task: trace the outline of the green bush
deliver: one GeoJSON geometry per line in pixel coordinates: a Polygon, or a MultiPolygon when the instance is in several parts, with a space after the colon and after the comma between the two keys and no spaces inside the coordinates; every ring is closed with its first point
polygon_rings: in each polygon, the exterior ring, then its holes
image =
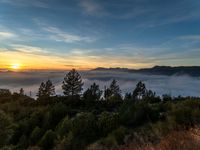
{"type": "Polygon", "coordinates": [[[116,140],[118,145],[124,144],[124,140],[127,133],[128,134],[126,130],[127,129],[123,127],[119,127],[119,128],[115,130],[110,134],[113,135],[115,137],[115,141],[116,140]]]}
{"type": "Polygon", "coordinates": [[[100,144],[106,147],[111,149],[112,148],[118,145],[116,140],[114,136],[112,135],[110,135],[100,141],[100,144]]]}
{"type": "Polygon", "coordinates": [[[30,136],[30,142],[33,146],[34,145],[41,139],[43,133],[42,129],[38,128],[40,127],[35,127],[30,136]]]}
{"type": "Polygon", "coordinates": [[[72,122],[67,115],[58,125],[57,127],[57,131],[58,135],[62,137],[62,136],[67,135],[67,134],[72,128],[72,122]]]}
{"type": "Polygon", "coordinates": [[[49,129],[54,129],[57,125],[67,114],[68,110],[66,106],[61,103],[58,103],[54,105],[55,106],[50,107],[50,109],[46,117],[47,117],[46,127],[49,129]]]}
{"type": "Polygon", "coordinates": [[[6,145],[7,143],[8,145],[9,140],[10,140],[13,133],[11,118],[4,112],[0,110],[0,148],[6,145]]]}
{"type": "Polygon", "coordinates": [[[119,126],[119,117],[118,113],[112,113],[106,112],[102,112],[99,117],[98,120],[98,124],[99,130],[101,135],[105,136],[110,132],[111,132],[119,126]]]}
{"type": "Polygon", "coordinates": [[[54,144],[55,138],[56,140],[56,134],[51,130],[50,130],[46,131],[46,132],[43,136],[40,142],[40,145],[43,149],[48,150],[52,148],[54,144]]]}

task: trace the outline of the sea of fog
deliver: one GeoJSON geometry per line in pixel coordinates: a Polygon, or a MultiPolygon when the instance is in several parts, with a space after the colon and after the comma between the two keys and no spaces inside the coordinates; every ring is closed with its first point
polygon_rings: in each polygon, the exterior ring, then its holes
{"type": "MultiPolygon", "coordinates": [[[[132,92],[136,85],[139,80],[143,81],[148,89],[155,91],[157,95],[169,94],[173,96],[200,96],[200,77],[191,77],[186,75],[178,76],[151,75],[138,74],[134,73],[123,72],[119,72],[105,71],[107,72],[99,71],[82,71],[80,73],[83,79],[84,85],[83,89],[85,90],[87,88],[94,82],[100,85],[101,90],[102,89],[110,84],[111,80],[115,78],[120,86],[123,95],[126,92],[132,92]]],[[[0,72],[0,88],[4,88],[9,89],[13,92],[18,92],[20,88],[24,88],[26,94],[29,95],[31,90],[32,97],[35,97],[39,87],[40,83],[49,79],[52,80],[56,90],[56,94],[62,95],[62,90],[61,86],[64,77],[67,72],[58,72],[52,72],[0,72]]]]}

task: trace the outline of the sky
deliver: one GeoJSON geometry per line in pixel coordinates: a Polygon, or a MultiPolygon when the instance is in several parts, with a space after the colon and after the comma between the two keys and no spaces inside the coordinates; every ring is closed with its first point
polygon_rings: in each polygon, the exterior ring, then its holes
{"type": "Polygon", "coordinates": [[[151,67],[155,65],[180,66],[200,66],[200,0],[72,0],[0,0],[0,69],[48,69],[46,70],[57,69],[59,70],[72,68],[85,69],[100,67],[115,67],[142,68],[151,67]]]}

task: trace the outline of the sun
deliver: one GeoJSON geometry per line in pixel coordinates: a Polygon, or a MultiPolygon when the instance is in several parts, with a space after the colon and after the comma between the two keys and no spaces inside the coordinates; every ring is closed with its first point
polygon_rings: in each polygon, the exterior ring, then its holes
{"type": "Polygon", "coordinates": [[[13,64],[9,67],[14,70],[19,70],[21,66],[20,64],[13,64]]]}

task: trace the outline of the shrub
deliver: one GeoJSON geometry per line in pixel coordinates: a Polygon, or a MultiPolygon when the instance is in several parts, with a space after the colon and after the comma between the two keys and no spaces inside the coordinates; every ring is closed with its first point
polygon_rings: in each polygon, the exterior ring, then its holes
{"type": "Polygon", "coordinates": [[[115,129],[119,126],[119,117],[118,113],[114,113],[104,112],[102,113],[101,113],[98,119],[98,124],[99,130],[101,135],[105,136],[110,132],[115,129]]]}
{"type": "Polygon", "coordinates": [[[42,131],[39,127],[35,127],[30,136],[30,141],[32,145],[36,144],[41,138],[43,132],[42,131]]]}
{"type": "Polygon", "coordinates": [[[55,128],[58,123],[65,117],[68,111],[67,107],[61,103],[57,103],[59,104],[56,104],[51,108],[50,109],[48,116],[45,117],[48,117],[48,121],[46,126],[50,129],[51,128],[55,128]]]}
{"type": "Polygon", "coordinates": [[[72,122],[67,115],[58,125],[57,127],[57,131],[58,135],[62,137],[63,136],[67,134],[70,130],[72,127],[72,122]]]}
{"type": "Polygon", "coordinates": [[[46,131],[46,132],[42,138],[40,142],[40,146],[45,149],[48,150],[52,148],[54,144],[54,140],[56,139],[56,134],[51,130],[50,130],[46,131]]]}
{"type": "Polygon", "coordinates": [[[6,145],[10,139],[13,132],[13,130],[11,124],[11,118],[2,111],[0,111],[0,148],[6,145]]]}

